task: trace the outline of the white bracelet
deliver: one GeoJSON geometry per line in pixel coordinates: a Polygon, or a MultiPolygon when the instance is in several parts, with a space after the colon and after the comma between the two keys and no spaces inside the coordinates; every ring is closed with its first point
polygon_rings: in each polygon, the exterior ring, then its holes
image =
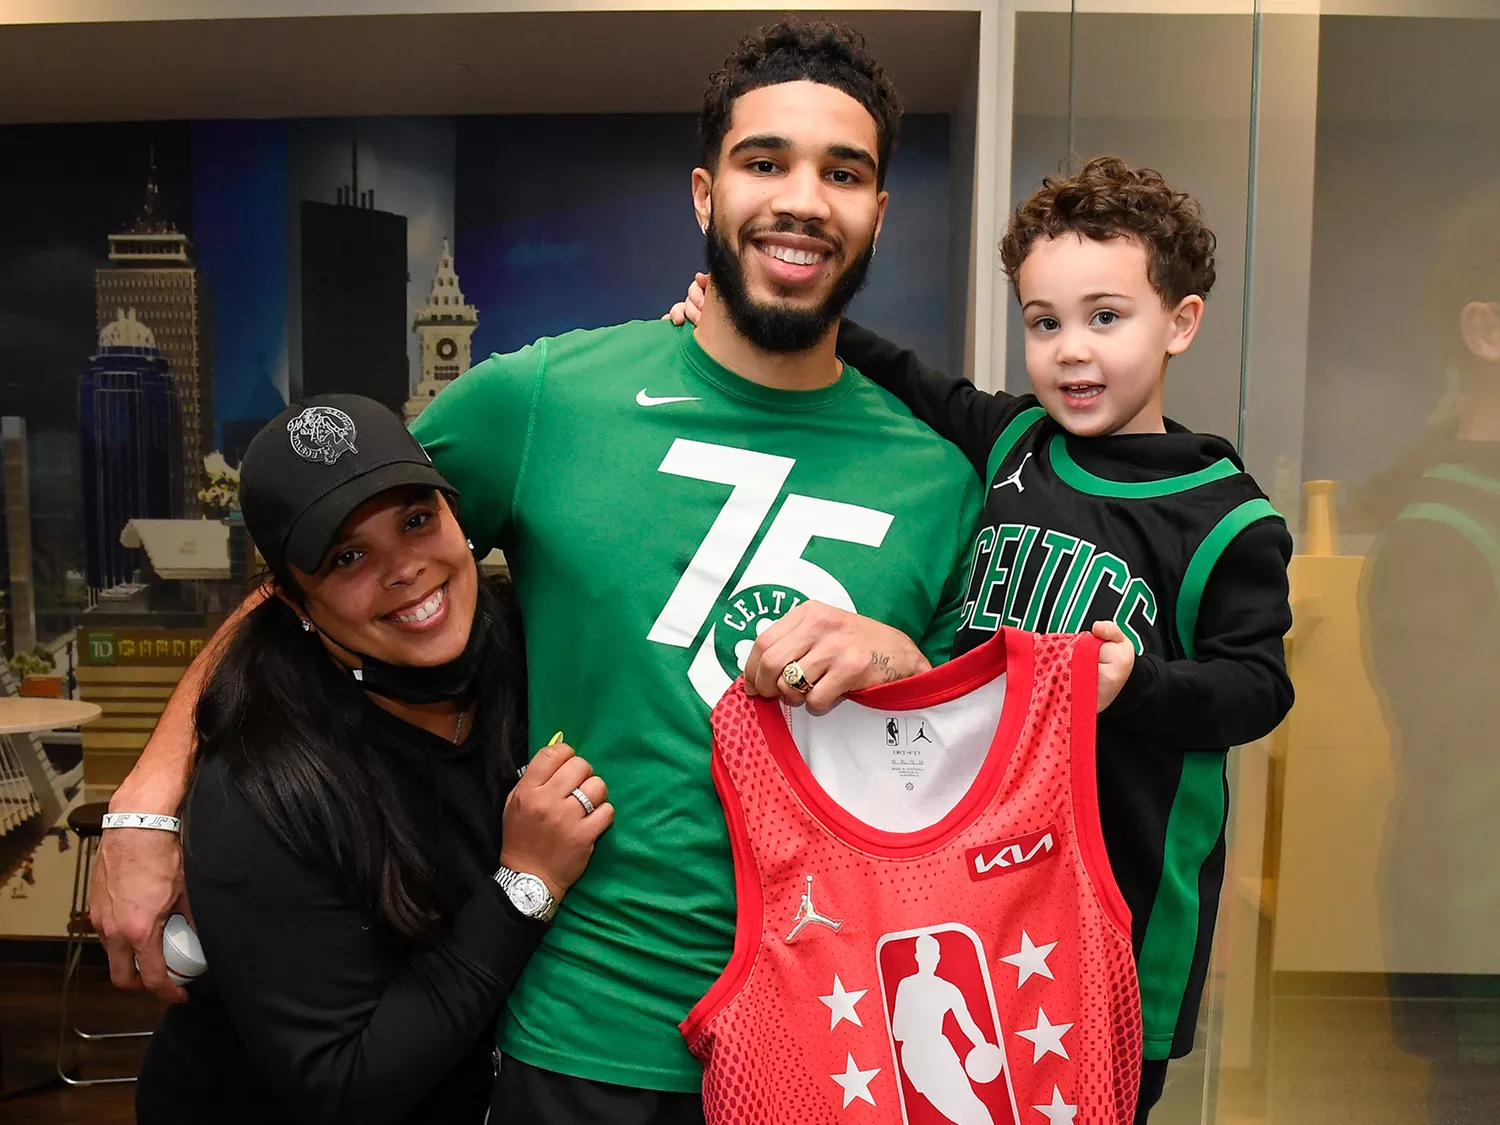
{"type": "Polygon", "coordinates": [[[180,834],[180,820],[176,817],[160,814],[128,813],[107,813],[102,818],[102,828],[106,830],[122,828],[133,828],[154,829],[180,834]]]}

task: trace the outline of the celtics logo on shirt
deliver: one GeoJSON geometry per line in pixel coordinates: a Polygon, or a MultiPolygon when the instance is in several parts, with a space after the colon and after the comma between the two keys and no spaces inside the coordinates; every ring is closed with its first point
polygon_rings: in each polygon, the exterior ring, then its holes
{"type": "Polygon", "coordinates": [[[840,579],[803,557],[814,537],[879,548],[892,524],[893,515],[869,508],[783,491],[796,461],[791,458],[678,437],[658,467],[658,472],[728,487],[726,498],[647,635],[650,642],[696,650],[688,670],[689,681],[708,706],[715,704],[739,674],[757,634],[802,601],[815,600],[852,612],[859,611],[840,579]]]}
{"type": "Polygon", "coordinates": [[[722,600],[714,615],[714,629],[715,651],[721,668],[728,677],[735,678],[742,672],[756,638],[789,611],[809,598],[786,584],[765,583],[739,592],[722,600]]]}

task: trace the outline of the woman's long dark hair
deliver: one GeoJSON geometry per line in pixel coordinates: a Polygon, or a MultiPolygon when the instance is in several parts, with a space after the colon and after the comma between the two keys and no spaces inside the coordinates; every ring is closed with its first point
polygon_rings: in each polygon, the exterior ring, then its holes
{"type": "MultiPolygon", "coordinates": [[[[368,705],[352,676],[336,666],[318,637],[303,630],[298,615],[278,597],[269,597],[248,614],[226,646],[198,700],[195,722],[200,762],[223,755],[232,779],[280,841],[302,860],[330,870],[403,940],[428,941],[439,931],[454,904],[403,804],[395,782],[379,755],[371,752],[366,730],[368,705]]],[[[525,662],[519,612],[509,580],[481,580],[473,628],[487,628],[489,635],[477,676],[475,724],[496,813],[527,756],[525,662]]]]}

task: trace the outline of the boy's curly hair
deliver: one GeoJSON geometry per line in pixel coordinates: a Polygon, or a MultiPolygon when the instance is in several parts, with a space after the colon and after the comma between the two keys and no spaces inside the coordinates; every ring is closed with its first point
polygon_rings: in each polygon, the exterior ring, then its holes
{"type": "Polygon", "coordinates": [[[882,187],[903,108],[893,85],[866,49],[863,35],[851,28],[836,23],[790,18],[761,27],[741,40],[720,69],[711,74],[698,118],[704,168],[715,168],[728,130],[734,101],[750,90],[804,79],[841,90],[860,103],[874,118],[877,129],[877,187],[882,187]]]}
{"type": "Polygon", "coordinates": [[[1095,157],[1073,176],[1050,177],[1015,210],[1001,245],[1001,255],[1007,277],[1015,286],[1020,268],[1037,241],[1069,233],[1099,241],[1120,238],[1136,241],[1147,251],[1149,281],[1167,307],[1173,307],[1187,295],[1207,296],[1216,279],[1214,259],[1217,238],[1205,223],[1200,205],[1190,195],[1173,190],[1157,171],[1132,168],[1118,157],[1095,157]]]}

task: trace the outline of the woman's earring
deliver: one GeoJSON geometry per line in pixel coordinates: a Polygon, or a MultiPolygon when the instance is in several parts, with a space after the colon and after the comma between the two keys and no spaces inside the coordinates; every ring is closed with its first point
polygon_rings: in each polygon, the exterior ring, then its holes
{"type": "Polygon", "coordinates": [[[471,552],[475,549],[472,539],[467,539],[466,541],[468,548],[471,552]]]}
{"type": "Polygon", "coordinates": [[[305,633],[312,633],[312,626],[310,621],[306,619],[301,619],[301,627],[305,633]]]}

